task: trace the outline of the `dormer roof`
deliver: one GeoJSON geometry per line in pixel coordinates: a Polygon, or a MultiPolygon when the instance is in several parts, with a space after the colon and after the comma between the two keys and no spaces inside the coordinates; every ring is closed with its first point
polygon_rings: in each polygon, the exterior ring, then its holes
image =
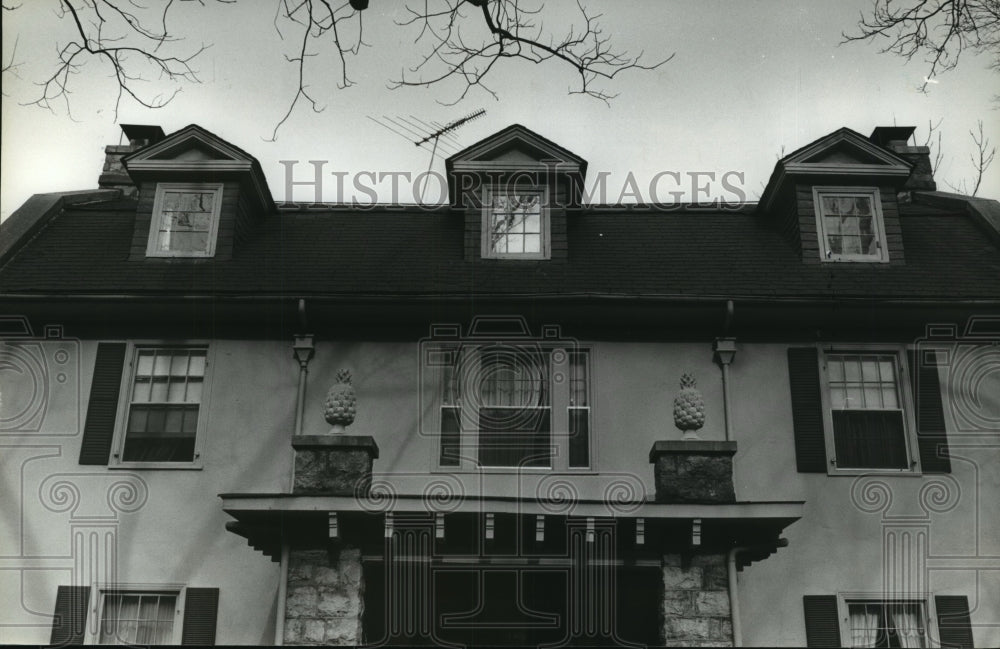
{"type": "Polygon", "coordinates": [[[502,174],[519,174],[557,175],[569,178],[573,187],[582,188],[587,168],[587,160],[520,124],[514,124],[462,150],[446,159],[445,163],[453,198],[455,193],[456,177],[461,175],[502,174]]]}
{"type": "Polygon", "coordinates": [[[131,178],[137,183],[146,180],[154,182],[164,180],[202,180],[233,178],[243,182],[263,212],[274,210],[274,204],[260,164],[252,155],[198,125],[191,124],[142,149],[123,157],[122,162],[131,178]]]}
{"type": "Polygon", "coordinates": [[[894,184],[902,184],[909,177],[912,165],[909,161],[878,145],[854,130],[844,127],[796,150],[778,161],[761,198],[760,205],[765,211],[770,209],[772,201],[790,176],[843,178],[856,177],[887,179],[894,184]]]}

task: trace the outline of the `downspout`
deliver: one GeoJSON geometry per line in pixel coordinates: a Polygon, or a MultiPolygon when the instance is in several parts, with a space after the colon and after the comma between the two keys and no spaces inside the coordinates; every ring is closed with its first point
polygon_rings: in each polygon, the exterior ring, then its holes
{"type": "Polygon", "coordinates": [[[734,317],[734,304],[732,300],[728,300],[726,304],[726,312],[724,328],[724,337],[716,338],[713,344],[714,361],[721,367],[722,375],[725,441],[733,440],[730,387],[729,382],[729,366],[735,357],[736,349],[736,339],[728,336],[734,317]]]}
{"type": "MultiPolygon", "coordinates": [[[[293,435],[297,437],[302,434],[308,370],[308,364],[314,353],[314,340],[312,334],[296,334],[294,338],[293,353],[299,364],[299,377],[296,398],[293,435]]],[[[289,544],[282,531],[279,580],[274,645],[283,645],[285,621],[285,610],[287,595],[287,583],[289,567],[289,544]]],[[[298,299],[298,315],[300,331],[307,331],[306,304],[305,299],[298,299]]],[[[294,490],[295,473],[294,450],[293,451],[290,471],[289,494],[294,490]]]]}
{"type": "Polygon", "coordinates": [[[774,545],[737,546],[731,549],[728,554],[727,560],[728,582],[728,589],[734,648],[743,646],[737,583],[737,555],[744,552],[754,550],[769,550],[788,546],[788,540],[780,537],[774,545]]]}
{"type": "Polygon", "coordinates": [[[283,645],[283,641],[285,622],[285,608],[287,596],[287,584],[289,560],[289,544],[283,538],[281,548],[280,562],[279,585],[277,596],[277,603],[274,645],[278,646],[283,645]]]}

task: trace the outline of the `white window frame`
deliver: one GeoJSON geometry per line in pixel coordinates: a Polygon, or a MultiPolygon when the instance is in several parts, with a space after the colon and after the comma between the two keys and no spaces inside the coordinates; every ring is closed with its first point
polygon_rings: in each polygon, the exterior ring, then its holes
{"type": "Polygon", "coordinates": [[[549,203],[549,189],[544,186],[536,186],[526,187],[522,189],[515,186],[503,186],[495,185],[483,187],[483,197],[481,227],[481,254],[484,259],[529,260],[541,260],[550,258],[551,221],[549,203]],[[493,251],[490,238],[493,199],[496,194],[539,194],[540,206],[540,220],[541,238],[540,251],[536,253],[500,253],[493,251]]]}
{"type": "Polygon", "coordinates": [[[122,384],[120,388],[118,413],[109,468],[134,469],[191,469],[200,470],[202,466],[201,456],[204,439],[208,426],[208,409],[211,397],[212,369],[214,362],[214,346],[207,340],[151,340],[131,341],[127,342],[126,363],[122,373],[122,384]],[[126,461],[122,460],[126,438],[136,367],[136,361],[139,351],[151,349],[183,349],[203,346],[206,351],[205,360],[206,364],[197,424],[193,458],[190,462],[134,461],[126,461]]]}
{"type": "Polygon", "coordinates": [[[906,350],[905,345],[845,344],[821,345],[819,367],[825,443],[829,475],[864,475],[876,473],[921,476],[921,470],[914,412],[914,403],[911,392],[906,350]],[[897,395],[903,415],[905,450],[907,458],[906,468],[840,468],[836,462],[836,456],[830,387],[828,379],[827,355],[892,355],[895,361],[897,388],[897,395]]]}
{"type": "MultiPolygon", "coordinates": [[[[593,361],[594,347],[587,345],[569,347],[565,345],[538,343],[538,347],[550,355],[548,380],[551,454],[549,466],[480,466],[478,461],[480,431],[459,426],[459,465],[441,464],[442,398],[444,370],[439,367],[433,372],[428,373],[428,379],[435,381],[435,429],[439,434],[434,437],[433,454],[433,465],[436,472],[467,473],[562,473],[575,474],[596,472],[596,447],[593,361]],[[570,401],[569,382],[570,352],[584,352],[587,358],[588,400],[589,419],[588,426],[588,462],[587,466],[569,467],[569,417],[570,401]],[[554,380],[557,373],[561,373],[565,379],[559,381],[554,380]]],[[[479,374],[479,350],[492,345],[485,343],[479,344],[462,344],[460,353],[470,355],[460,363],[472,363],[465,366],[470,373],[479,374]]],[[[479,421],[477,405],[463,402],[461,407],[471,409],[459,415],[459,423],[479,421]]],[[[440,345],[443,349],[451,345],[440,345]]]]}
{"type": "Polygon", "coordinates": [[[146,257],[184,258],[209,258],[214,256],[216,247],[220,217],[223,192],[223,183],[157,183],[147,243],[146,257]],[[156,245],[162,219],[162,205],[164,194],[168,191],[186,191],[213,192],[213,208],[208,239],[208,249],[204,251],[167,251],[159,250],[156,245]]]}
{"type": "Polygon", "coordinates": [[[934,599],[930,593],[914,593],[899,597],[889,596],[885,593],[859,592],[837,592],[838,618],[840,628],[841,646],[850,648],[851,632],[848,603],[870,603],[874,604],[895,601],[916,604],[920,605],[924,630],[925,648],[932,649],[939,647],[937,628],[937,616],[934,599]]]}
{"type": "Polygon", "coordinates": [[[150,593],[175,595],[176,600],[172,638],[168,644],[175,645],[181,645],[185,610],[186,592],[187,588],[185,584],[168,583],[164,584],[140,583],[116,584],[98,583],[91,586],[87,612],[86,629],[84,644],[89,645],[100,644],[101,631],[105,602],[108,594],[123,594],[136,595],[150,593]]]}
{"type": "Polygon", "coordinates": [[[879,187],[824,186],[813,186],[813,200],[816,223],[820,260],[826,262],[852,262],[889,263],[889,253],[887,243],[879,187]],[[823,196],[854,197],[866,197],[871,199],[873,215],[873,234],[876,238],[877,254],[835,254],[831,253],[828,246],[825,223],[822,208],[822,200],[823,196]]]}

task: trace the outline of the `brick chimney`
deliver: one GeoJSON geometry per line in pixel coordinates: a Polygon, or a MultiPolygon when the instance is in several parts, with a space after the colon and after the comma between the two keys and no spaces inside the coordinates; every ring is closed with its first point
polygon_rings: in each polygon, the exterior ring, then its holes
{"type": "Polygon", "coordinates": [[[913,164],[910,175],[903,187],[903,191],[920,190],[937,190],[930,158],[930,150],[928,146],[912,146],[907,143],[917,127],[909,126],[901,127],[893,126],[891,127],[876,127],[869,137],[870,141],[892,152],[913,164]]]}
{"type": "Polygon", "coordinates": [[[160,126],[121,124],[121,128],[129,144],[109,145],[105,147],[105,161],[98,183],[101,189],[120,189],[124,197],[135,197],[137,188],[127,173],[121,161],[122,157],[130,153],[161,140],[166,136],[160,126]]]}

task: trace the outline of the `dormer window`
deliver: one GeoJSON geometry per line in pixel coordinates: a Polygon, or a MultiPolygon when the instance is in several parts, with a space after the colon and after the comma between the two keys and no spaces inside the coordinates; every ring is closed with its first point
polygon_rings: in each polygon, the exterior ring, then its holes
{"type": "Polygon", "coordinates": [[[821,260],[829,261],[888,262],[888,257],[880,196],[878,188],[813,187],[821,260]]]}
{"type": "Polygon", "coordinates": [[[547,192],[543,189],[503,189],[491,188],[486,190],[483,214],[483,258],[545,259],[549,258],[549,217],[546,198],[547,192]]]}
{"type": "Polygon", "coordinates": [[[215,251],[223,188],[223,184],[198,184],[157,183],[152,218],[147,247],[147,257],[212,257],[215,251]]]}

